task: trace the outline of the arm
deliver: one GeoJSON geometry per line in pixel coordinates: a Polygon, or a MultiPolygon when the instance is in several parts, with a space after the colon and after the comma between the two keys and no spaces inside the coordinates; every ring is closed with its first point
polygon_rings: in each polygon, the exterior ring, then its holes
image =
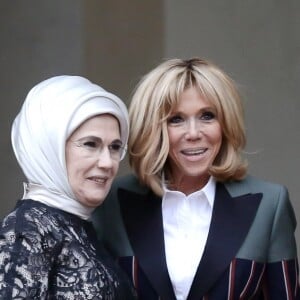
{"type": "Polygon", "coordinates": [[[278,203],[274,218],[274,221],[271,235],[268,259],[268,263],[266,267],[265,288],[265,295],[266,299],[278,300],[287,299],[289,300],[300,299],[300,295],[298,277],[298,265],[296,243],[294,234],[296,226],[296,221],[293,208],[290,202],[287,190],[282,186],[278,199],[278,203]]]}
{"type": "Polygon", "coordinates": [[[47,298],[49,277],[55,257],[55,250],[56,242],[42,221],[47,223],[47,220],[41,220],[28,213],[24,215],[20,214],[11,214],[4,219],[0,232],[0,299],[20,299],[27,298],[43,299],[47,298]]]}

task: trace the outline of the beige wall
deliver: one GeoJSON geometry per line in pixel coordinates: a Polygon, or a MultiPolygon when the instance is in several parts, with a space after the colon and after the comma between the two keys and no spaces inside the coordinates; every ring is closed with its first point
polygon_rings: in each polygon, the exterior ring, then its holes
{"type": "Polygon", "coordinates": [[[163,27],[163,4],[161,0],[142,1],[138,0],[124,1],[125,0],[103,1],[92,0],[84,2],[85,6],[85,24],[84,22],[85,36],[86,61],[85,68],[86,72],[92,80],[102,83],[105,88],[116,92],[128,103],[131,92],[137,82],[143,74],[159,62],[163,54],[163,40],[164,36],[163,27]]]}

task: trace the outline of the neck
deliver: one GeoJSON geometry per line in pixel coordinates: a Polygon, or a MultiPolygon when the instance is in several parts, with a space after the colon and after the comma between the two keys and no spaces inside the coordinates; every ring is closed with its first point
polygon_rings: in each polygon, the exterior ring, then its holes
{"type": "Polygon", "coordinates": [[[207,175],[205,176],[198,177],[190,176],[184,176],[180,178],[176,178],[176,181],[172,182],[171,180],[168,184],[168,188],[172,190],[176,190],[188,195],[201,189],[206,185],[209,180],[210,176],[211,175],[207,175]]]}

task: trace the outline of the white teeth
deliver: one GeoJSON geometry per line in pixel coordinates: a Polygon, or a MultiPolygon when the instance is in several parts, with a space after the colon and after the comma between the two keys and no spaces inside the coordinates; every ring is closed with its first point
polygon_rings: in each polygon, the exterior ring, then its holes
{"type": "Polygon", "coordinates": [[[189,150],[183,150],[182,153],[188,155],[199,155],[204,153],[205,151],[206,153],[206,149],[191,149],[189,150]]]}
{"type": "Polygon", "coordinates": [[[92,177],[89,179],[98,183],[105,183],[107,179],[107,178],[93,177],[92,177]]]}

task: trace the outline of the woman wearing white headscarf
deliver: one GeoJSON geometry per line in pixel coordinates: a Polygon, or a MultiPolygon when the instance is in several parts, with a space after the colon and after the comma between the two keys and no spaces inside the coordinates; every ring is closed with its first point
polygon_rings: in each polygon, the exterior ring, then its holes
{"type": "Polygon", "coordinates": [[[57,76],[39,83],[28,94],[22,107],[13,124],[11,137],[14,153],[27,179],[24,185],[24,194],[14,210],[2,221],[0,229],[0,299],[134,299],[134,293],[126,278],[103,249],[97,245],[95,231],[88,220],[93,210],[102,203],[108,192],[126,150],[129,127],[127,110],[123,102],[116,96],[106,91],[99,86],[80,76],[57,76]]]}

